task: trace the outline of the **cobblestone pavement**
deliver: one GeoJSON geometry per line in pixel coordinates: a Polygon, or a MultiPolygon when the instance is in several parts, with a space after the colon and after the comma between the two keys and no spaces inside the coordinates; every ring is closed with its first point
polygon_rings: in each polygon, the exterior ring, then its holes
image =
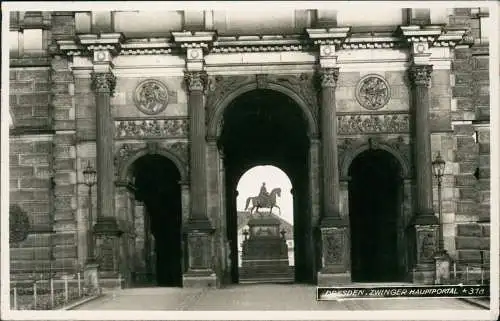
{"type": "Polygon", "coordinates": [[[392,299],[386,299],[327,301],[318,302],[315,298],[316,292],[315,286],[307,285],[289,285],[260,284],[256,285],[238,285],[221,289],[193,289],[171,288],[139,288],[110,291],[100,298],[82,305],[75,309],[80,310],[192,310],[283,310],[336,310],[340,311],[361,310],[405,310],[409,309],[416,310],[448,309],[459,310],[482,310],[480,308],[458,299],[444,298],[392,299]]]}

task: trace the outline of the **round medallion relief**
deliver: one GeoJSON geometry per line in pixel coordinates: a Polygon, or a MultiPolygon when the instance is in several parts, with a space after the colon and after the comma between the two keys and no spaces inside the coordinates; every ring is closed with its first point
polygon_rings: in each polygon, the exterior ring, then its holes
{"type": "Polygon", "coordinates": [[[157,80],[146,80],[139,84],[136,89],[134,97],[137,108],[146,114],[152,115],[157,114],[161,112],[167,107],[168,101],[168,90],[166,86],[161,82],[157,80]]]}
{"type": "Polygon", "coordinates": [[[359,104],[365,108],[371,110],[376,110],[381,108],[385,106],[388,102],[390,98],[390,91],[388,83],[381,76],[375,75],[367,75],[360,80],[357,86],[356,91],[356,98],[359,104]]]}

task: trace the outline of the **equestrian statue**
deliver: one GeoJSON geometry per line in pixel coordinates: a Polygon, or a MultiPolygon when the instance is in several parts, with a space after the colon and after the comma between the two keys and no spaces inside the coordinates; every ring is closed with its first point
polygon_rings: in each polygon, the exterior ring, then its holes
{"type": "Polygon", "coordinates": [[[248,197],[246,201],[245,211],[249,209],[250,202],[252,202],[252,207],[250,210],[250,214],[252,214],[255,208],[257,213],[261,213],[259,211],[260,208],[269,208],[271,214],[274,207],[278,208],[279,212],[279,215],[281,215],[281,211],[280,207],[276,203],[276,196],[281,197],[281,188],[276,188],[272,189],[270,193],[266,191],[267,189],[264,182],[261,187],[259,195],[254,197],[248,197]]]}

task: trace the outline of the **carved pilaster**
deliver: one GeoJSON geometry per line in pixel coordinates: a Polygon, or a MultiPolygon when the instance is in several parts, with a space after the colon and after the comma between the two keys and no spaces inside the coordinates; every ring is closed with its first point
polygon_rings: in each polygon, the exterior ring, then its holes
{"type": "Polygon", "coordinates": [[[183,283],[184,287],[198,286],[202,284],[205,286],[215,286],[216,280],[213,271],[211,261],[213,253],[212,245],[213,229],[207,214],[207,164],[206,155],[207,149],[204,96],[207,79],[206,73],[202,71],[189,71],[185,73],[185,80],[189,92],[188,99],[188,106],[190,118],[189,129],[189,136],[191,144],[189,162],[190,160],[190,208],[189,215],[186,226],[187,238],[187,271],[183,276],[183,283]]]}

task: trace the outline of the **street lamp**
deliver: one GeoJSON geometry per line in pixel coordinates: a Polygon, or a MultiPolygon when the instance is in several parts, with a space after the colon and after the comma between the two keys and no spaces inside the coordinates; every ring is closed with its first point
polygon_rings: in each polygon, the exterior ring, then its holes
{"type": "Polygon", "coordinates": [[[444,239],[443,235],[442,216],[442,178],[444,175],[445,166],[445,162],[440,155],[439,151],[435,159],[432,163],[434,174],[437,180],[438,188],[438,203],[439,231],[439,235],[438,252],[442,254],[444,253],[444,239]]]}
{"type": "Polygon", "coordinates": [[[84,178],[84,182],[88,187],[88,206],[89,210],[88,221],[88,227],[87,250],[87,263],[93,263],[94,259],[94,249],[93,230],[93,226],[92,203],[92,186],[96,184],[97,174],[96,170],[92,167],[89,160],[86,167],[83,171],[84,178]]]}

